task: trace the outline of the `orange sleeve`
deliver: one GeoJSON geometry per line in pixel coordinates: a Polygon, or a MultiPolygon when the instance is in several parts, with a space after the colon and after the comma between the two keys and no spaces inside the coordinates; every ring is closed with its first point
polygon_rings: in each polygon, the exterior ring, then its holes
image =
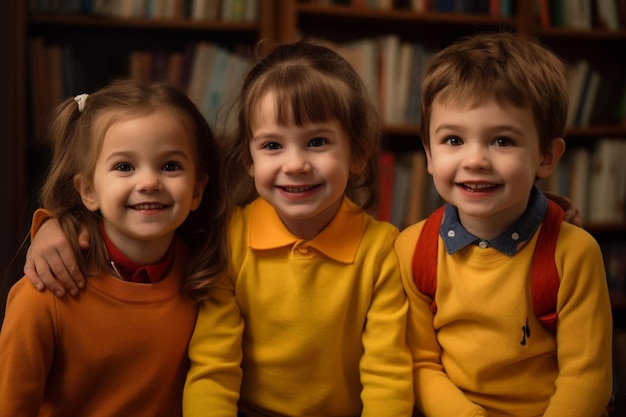
{"type": "Polygon", "coordinates": [[[30,232],[30,237],[31,241],[32,241],[43,223],[49,219],[54,217],[53,214],[48,209],[38,208],[33,215],[30,232]]]}

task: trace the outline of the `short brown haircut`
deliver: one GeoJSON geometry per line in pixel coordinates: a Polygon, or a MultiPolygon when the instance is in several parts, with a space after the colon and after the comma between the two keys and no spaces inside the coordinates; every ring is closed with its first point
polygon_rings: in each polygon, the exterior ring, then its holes
{"type": "Polygon", "coordinates": [[[437,98],[445,101],[458,100],[471,104],[478,104],[489,99],[510,103],[518,107],[531,109],[538,131],[540,150],[546,153],[552,138],[564,136],[568,105],[568,90],[566,66],[561,59],[536,40],[523,35],[510,33],[486,33],[466,37],[439,52],[433,59],[427,69],[422,84],[421,109],[421,128],[423,145],[428,148],[430,120],[433,101],[437,98]]]}

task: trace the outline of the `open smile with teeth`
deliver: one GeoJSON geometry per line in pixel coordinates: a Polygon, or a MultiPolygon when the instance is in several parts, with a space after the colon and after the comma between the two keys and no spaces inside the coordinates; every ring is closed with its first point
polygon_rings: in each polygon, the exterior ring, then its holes
{"type": "Polygon", "coordinates": [[[157,203],[150,203],[146,204],[140,204],[132,206],[131,207],[136,210],[149,210],[162,209],[166,207],[165,205],[157,203]]]}
{"type": "Polygon", "coordinates": [[[306,186],[302,187],[279,187],[286,191],[292,193],[305,192],[312,189],[316,187],[317,186],[306,186]]]}
{"type": "Polygon", "coordinates": [[[482,191],[492,189],[496,187],[498,185],[492,184],[461,184],[466,190],[471,191],[482,191]]]}

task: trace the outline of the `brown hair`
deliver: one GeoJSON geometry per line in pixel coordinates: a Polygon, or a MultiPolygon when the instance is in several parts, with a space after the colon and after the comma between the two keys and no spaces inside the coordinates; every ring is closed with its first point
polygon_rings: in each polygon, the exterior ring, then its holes
{"type": "Polygon", "coordinates": [[[212,284],[226,275],[229,263],[229,254],[227,242],[227,231],[230,209],[225,193],[217,145],[211,130],[202,115],[185,94],[174,88],[162,83],[146,85],[137,81],[121,80],[116,81],[88,96],[81,112],[74,99],[67,99],[57,107],[55,116],[49,128],[49,134],[54,146],[49,172],[41,191],[41,202],[43,207],[51,211],[68,237],[82,271],[87,274],[103,270],[108,266],[108,257],[102,239],[93,239],[100,234],[99,228],[100,218],[99,214],[91,212],[82,204],[81,197],[74,184],[74,178],[78,174],[86,178],[93,178],[93,169],[107,129],[113,124],[121,120],[150,114],[157,110],[171,111],[179,118],[194,140],[198,178],[208,177],[201,202],[197,210],[191,212],[177,231],[190,250],[190,261],[187,268],[184,288],[197,299],[206,296],[212,284]],[[89,249],[83,254],[78,246],[78,234],[82,226],[87,228],[92,239],[89,249]]]}
{"type": "Polygon", "coordinates": [[[252,135],[251,124],[258,109],[259,102],[271,91],[276,96],[277,122],[282,125],[293,123],[300,126],[308,122],[323,122],[335,119],[339,121],[350,139],[350,149],[355,166],[361,167],[361,171],[350,177],[345,194],[367,210],[374,208],[378,197],[378,169],[380,146],[380,118],[367,92],[361,79],[351,65],[335,51],[309,41],[277,45],[271,53],[258,61],[245,77],[237,105],[237,126],[226,144],[225,157],[229,159],[226,168],[232,184],[229,188],[233,194],[237,204],[246,204],[257,196],[253,182],[242,169],[251,163],[249,145],[252,135]]]}
{"type": "Polygon", "coordinates": [[[439,52],[433,59],[426,70],[422,85],[421,123],[422,139],[424,146],[428,147],[431,110],[435,98],[447,101],[460,99],[473,105],[492,98],[532,110],[539,137],[541,152],[546,152],[553,138],[564,136],[568,105],[567,70],[562,60],[535,39],[518,34],[504,33],[475,35],[464,38],[439,52]]]}

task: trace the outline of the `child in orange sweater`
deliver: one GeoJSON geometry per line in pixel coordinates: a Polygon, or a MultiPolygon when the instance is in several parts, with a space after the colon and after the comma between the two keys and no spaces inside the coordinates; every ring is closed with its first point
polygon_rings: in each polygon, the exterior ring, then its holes
{"type": "Polygon", "coordinates": [[[84,94],[61,103],[51,127],[54,151],[50,172],[43,187],[41,198],[42,206],[57,218],[73,247],[75,256],[91,283],[76,297],[57,298],[52,292],[39,292],[23,277],[10,291],[0,338],[0,416],[89,415],[125,415],[180,416],[183,387],[188,366],[187,346],[196,322],[197,303],[180,289],[184,287],[193,295],[200,296],[223,277],[227,269],[226,230],[229,211],[223,195],[215,142],[208,125],[191,101],[181,92],[162,84],[148,85],[119,81],[90,95],[84,94]],[[92,238],[90,247],[83,255],[78,246],[78,231],[86,226],[92,238]]]}

